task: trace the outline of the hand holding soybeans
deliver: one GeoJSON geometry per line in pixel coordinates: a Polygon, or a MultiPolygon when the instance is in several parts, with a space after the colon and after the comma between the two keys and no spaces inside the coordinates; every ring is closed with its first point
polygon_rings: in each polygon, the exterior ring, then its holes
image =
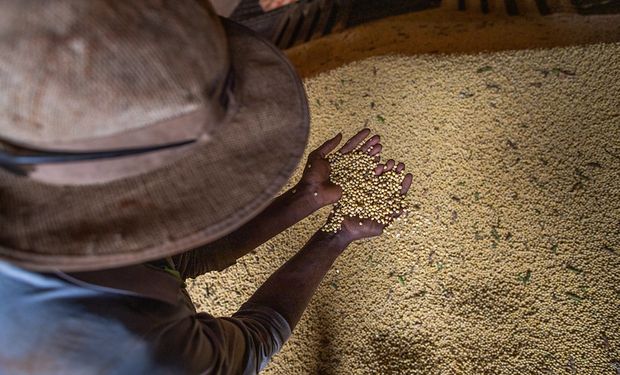
{"type": "MultiPolygon", "coordinates": [[[[384,228],[404,211],[404,198],[411,185],[412,179],[412,174],[401,175],[405,165],[390,159],[384,164],[378,164],[378,155],[381,150],[380,137],[375,135],[362,144],[363,140],[369,135],[370,130],[364,129],[349,140],[339,151],[328,156],[326,166],[329,171],[329,181],[342,189],[342,196],[335,206],[327,222],[322,230],[326,232],[331,232],[343,237],[348,242],[363,238],[376,236],[382,233],[384,228]]],[[[339,139],[339,135],[327,142],[330,151],[334,149],[339,139]]]]}
{"type": "MultiPolygon", "coordinates": [[[[342,197],[342,188],[330,180],[330,175],[331,167],[327,157],[338,145],[342,138],[342,134],[338,133],[334,138],[328,140],[309,154],[302,176],[298,185],[298,189],[309,192],[313,197],[314,203],[319,208],[336,202],[342,197]]],[[[371,138],[362,146],[361,143],[370,133],[370,129],[363,129],[347,141],[343,147],[338,152],[341,154],[348,154],[360,147],[365,150],[369,157],[373,158],[381,151],[381,147],[378,134],[371,138]]]]}

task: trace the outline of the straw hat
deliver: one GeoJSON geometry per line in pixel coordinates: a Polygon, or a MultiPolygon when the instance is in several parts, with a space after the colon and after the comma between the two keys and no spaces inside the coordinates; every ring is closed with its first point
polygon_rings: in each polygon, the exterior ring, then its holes
{"type": "Polygon", "coordinates": [[[0,2],[0,213],[0,258],[34,270],[91,270],[138,263],[179,253],[212,241],[236,229],[263,209],[285,184],[302,156],[309,130],[308,104],[299,78],[279,50],[244,27],[217,16],[208,3],[202,4],[195,0],[137,0],[117,2],[98,0],[10,0],[0,2]]]}

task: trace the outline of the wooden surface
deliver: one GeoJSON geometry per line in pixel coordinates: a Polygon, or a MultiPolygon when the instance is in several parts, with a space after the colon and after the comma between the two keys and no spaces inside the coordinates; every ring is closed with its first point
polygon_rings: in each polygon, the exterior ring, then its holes
{"type": "Polygon", "coordinates": [[[444,0],[440,8],[383,19],[345,30],[289,49],[287,54],[303,77],[309,77],[354,61],[377,55],[400,54],[474,53],[485,51],[515,50],[589,44],[603,42],[620,42],[620,15],[601,15],[585,16],[577,14],[567,0],[546,1],[554,13],[548,16],[541,16],[536,1],[521,1],[517,3],[521,15],[509,16],[504,3],[497,0],[488,0],[489,12],[485,14],[477,7],[467,7],[465,11],[459,11],[459,1],[472,2],[469,0],[444,0]]]}

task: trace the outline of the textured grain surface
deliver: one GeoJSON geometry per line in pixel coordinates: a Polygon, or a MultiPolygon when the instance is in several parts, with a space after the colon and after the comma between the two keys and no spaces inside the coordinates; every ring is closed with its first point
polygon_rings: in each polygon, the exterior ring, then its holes
{"type": "MultiPolygon", "coordinates": [[[[542,374],[615,374],[620,366],[620,81],[620,43],[589,46],[473,55],[398,57],[378,57],[360,61],[306,81],[313,119],[309,151],[341,129],[348,136],[366,124],[383,136],[384,155],[404,161],[415,179],[410,192],[414,210],[409,222],[398,222],[392,234],[351,246],[331,269],[294,335],[264,373],[269,374],[542,374]]],[[[222,273],[210,274],[190,283],[191,294],[199,307],[216,315],[229,315],[325,221],[326,208],[256,250],[222,273]]]]}

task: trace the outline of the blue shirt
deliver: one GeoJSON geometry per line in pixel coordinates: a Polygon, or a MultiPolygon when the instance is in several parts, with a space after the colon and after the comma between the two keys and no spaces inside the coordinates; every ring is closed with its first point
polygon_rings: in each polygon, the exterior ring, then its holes
{"type": "Polygon", "coordinates": [[[0,374],[199,374],[254,374],[262,369],[290,336],[290,327],[282,316],[268,307],[246,304],[230,318],[217,318],[205,313],[197,313],[180,280],[163,271],[143,265],[139,265],[110,270],[70,275],[62,272],[44,273],[31,272],[0,261],[0,374]]]}

